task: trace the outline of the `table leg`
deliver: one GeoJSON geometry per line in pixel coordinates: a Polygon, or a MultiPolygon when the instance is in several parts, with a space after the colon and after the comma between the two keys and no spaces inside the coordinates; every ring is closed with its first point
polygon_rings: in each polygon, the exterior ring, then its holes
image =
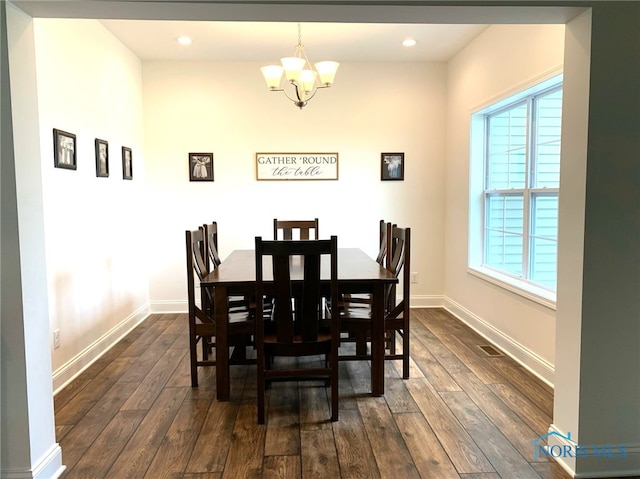
{"type": "Polygon", "coordinates": [[[374,286],[372,297],[372,330],[371,353],[371,383],[372,395],[376,396],[380,396],[384,394],[384,367],[385,345],[384,312],[384,285],[380,282],[376,282],[374,286]]]}
{"type": "Polygon", "coordinates": [[[216,393],[218,401],[224,401],[229,400],[230,392],[229,350],[228,341],[228,313],[227,288],[222,285],[217,285],[214,289],[214,312],[216,324],[216,393]]]}

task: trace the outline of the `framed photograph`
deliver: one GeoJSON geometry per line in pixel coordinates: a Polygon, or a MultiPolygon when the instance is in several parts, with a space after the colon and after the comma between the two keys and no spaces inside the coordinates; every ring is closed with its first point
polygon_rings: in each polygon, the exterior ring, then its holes
{"type": "Polygon", "coordinates": [[[404,153],[381,153],[381,181],[404,180],[404,153]]]}
{"type": "Polygon", "coordinates": [[[95,141],[95,150],[96,172],[96,177],[109,177],[109,166],[108,145],[107,141],[96,138],[95,141]]]}
{"type": "Polygon", "coordinates": [[[189,159],[189,177],[190,181],[214,181],[213,160],[213,153],[189,153],[188,157],[189,159]]]}
{"type": "Polygon", "coordinates": [[[60,168],[76,170],[77,168],[76,141],[76,135],[71,133],[53,128],[54,155],[54,166],[60,168]]]}
{"type": "Polygon", "coordinates": [[[122,146],[122,163],[123,179],[128,180],[132,180],[132,152],[131,148],[126,147],[122,146]]]}

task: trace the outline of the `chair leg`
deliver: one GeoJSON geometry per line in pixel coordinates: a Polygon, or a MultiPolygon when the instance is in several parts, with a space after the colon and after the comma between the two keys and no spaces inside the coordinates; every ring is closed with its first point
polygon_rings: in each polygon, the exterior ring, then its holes
{"type": "Polygon", "coordinates": [[[365,331],[356,331],[356,355],[363,356],[367,355],[367,335],[365,331]]]}
{"type": "Polygon", "coordinates": [[[203,361],[208,361],[209,348],[208,343],[210,338],[206,337],[201,337],[200,342],[201,340],[202,348],[202,353],[203,361]]]}
{"type": "Polygon", "coordinates": [[[265,357],[257,357],[257,408],[258,424],[265,424],[265,386],[264,369],[264,365],[265,357]]]}
{"type": "Polygon", "coordinates": [[[192,387],[198,387],[197,364],[197,340],[192,335],[190,338],[190,361],[191,383],[192,387]]]}
{"type": "Polygon", "coordinates": [[[247,359],[247,355],[246,348],[249,342],[247,338],[241,337],[236,339],[233,344],[233,351],[229,360],[241,364],[246,363],[247,359]]]}
{"type": "Polygon", "coordinates": [[[409,379],[409,362],[410,340],[409,321],[407,316],[404,321],[404,326],[402,334],[403,361],[403,379],[409,379]]]}
{"type": "Polygon", "coordinates": [[[332,377],[331,394],[331,421],[334,422],[339,420],[338,403],[338,393],[337,378],[333,379],[332,377]]]}
{"type": "Polygon", "coordinates": [[[393,355],[396,354],[396,330],[390,329],[391,330],[387,330],[386,335],[387,333],[387,338],[389,353],[393,355]]]}

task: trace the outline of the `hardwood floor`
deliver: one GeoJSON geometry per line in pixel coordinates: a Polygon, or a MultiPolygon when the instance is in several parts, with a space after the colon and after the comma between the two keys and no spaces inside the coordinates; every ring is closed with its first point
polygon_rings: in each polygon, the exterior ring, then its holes
{"type": "Polygon", "coordinates": [[[488,343],[442,309],[412,309],[411,379],[400,379],[400,364],[386,362],[386,392],[384,397],[369,396],[369,364],[365,361],[340,363],[340,421],[331,424],[326,389],[318,383],[276,383],[268,391],[267,425],[257,425],[255,366],[232,366],[231,401],[215,401],[215,368],[200,368],[198,389],[190,387],[186,314],[152,315],[65,388],[55,397],[56,433],[62,448],[66,479],[120,479],[357,478],[564,479],[570,476],[553,461],[534,457],[533,440],[547,433],[553,406],[553,390],[506,356],[489,356],[479,346],[488,343]]]}

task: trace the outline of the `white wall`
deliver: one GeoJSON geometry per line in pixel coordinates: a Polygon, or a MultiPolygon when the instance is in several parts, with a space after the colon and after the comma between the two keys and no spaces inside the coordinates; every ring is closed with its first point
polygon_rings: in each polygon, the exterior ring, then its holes
{"type": "Polygon", "coordinates": [[[341,64],[334,87],[322,91],[301,111],[280,93],[269,92],[259,71],[260,63],[206,63],[144,62],[143,67],[145,146],[150,207],[149,212],[155,235],[151,245],[150,294],[154,311],[186,310],[185,231],[212,220],[219,222],[221,258],[238,248],[251,248],[256,235],[272,238],[272,218],[292,219],[319,218],[321,237],[338,234],[340,246],[361,248],[376,257],[380,218],[413,228],[412,270],[419,273],[420,282],[412,287],[412,306],[440,303],[443,290],[444,131],[446,70],[444,64],[341,64]],[[339,181],[256,181],[255,161],[256,152],[339,152],[339,181]],[[214,152],[214,182],[189,182],[188,152],[214,152]],[[401,182],[380,182],[380,152],[405,152],[405,180],[401,182]]]}
{"type": "Polygon", "coordinates": [[[96,20],[34,19],[38,92],[48,289],[51,331],[59,328],[61,347],[52,351],[55,390],[88,362],[148,313],[148,277],[145,245],[148,241],[142,126],[141,62],[96,20]],[[58,169],[53,166],[53,127],[64,130],[77,135],[77,171],[58,169]],[[94,144],[95,137],[109,141],[110,177],[96,178],[94,144]],[[129,146],[133,152],[133,181],[122,180],[121,146],[129,146]]]}
{"type": "Polygon", "coordinates": [[[2,134],[1,181],[2,197],[0,231],[1,255],[1,303],[0,335],[1,363],[0,436],[2,440],[0,451],[0,477],[27,477],[35,479],[57,477],[63,471],[61,450],[56,441],[54,426],[49,339],[48,295],[46,278],[43,201],[40,157],[39,132],[28,119],[37,121],[38,113],[36,79],[34,30],[32,18],[8,2],[0,4],[0,34],[2,73],[2,134]]]}
{"type": "MultiPolygon", "coordinates": [[[[582,324],[583,285],[584,271],[585,213],[587,154],[589,119],[589,104],[592,15],[590,11],[567,24],[565,44],[565,90],[563,94],[563,108],[569,120],[563,125],[561,179],[560,188],[562,192],[559,207],[558,290],[556,341],[555,382],[563,386],[555,389],[553,423],[551,428],[565,437],[569,431],[576,441],[579,432],[581,352],[582,324]]],[[[570,471],[575,471],[576,458],[566,457],[560,461],[567,464],[570,471]]],[[[597,346],[597,355],[601,357],[601,346],[597,346]]]]}
{"type": "Polygon", "coordinates": [[[470,118],[473,111],[527,87],[563,66],[564,25],[537,26],[533,25],[510,26],[506,25],[495,25],[488,28],[448,63],[447,102],[447,131],[445,259],[445,292],[449,309],[508,352],[547,381],[553,382],[553,366],[555,358],[555,310],[515,294],[468,273],[469,171],[470,118]]]}
{"type": "Polygon", "coordinates": [[[640,311],[640,201],[640,161],[640,48],[623,48],[621,45],[640,45],[640,4],[633,2],[605,4],[568,24],[567,72],[573,72],[572,95],[566,101],[575,112],[568,147],[569,173],[561,183],[562,192],[560,202],[561,225],[560,236],[565,256],[560,263],[558,318],[558,383],[564,386],[555,400],[553,431],[570,432],[579,444],[620,445],[626,451],[603,458],[594,454],[573,458],[560,458],[560,462],[576,472],[576,477],[605,477],[638,476],[640,472],[640,311]],[[586,72],[591,72],[588,81],[583,80],[586,72]]]}

